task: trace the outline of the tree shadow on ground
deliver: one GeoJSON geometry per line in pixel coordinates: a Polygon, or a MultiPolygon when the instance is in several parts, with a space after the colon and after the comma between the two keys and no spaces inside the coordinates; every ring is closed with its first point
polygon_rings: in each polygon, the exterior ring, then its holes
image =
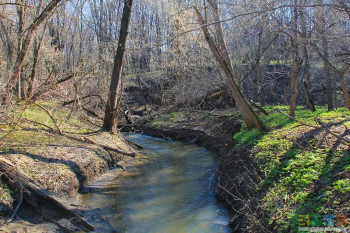
{"type": "MultiPolygon", "coordinates": [[[[289,183],[282,184],[288,189],[288,194],[298,192],[300,193],[305,192],[309,193],[300,202],[295,205],[289,206],[293,208],[296,207],[295,213],[289,221],[288,226],[285,232],[297,232],[298,223],[299,219],[299,215],[309,215],[314,217],[313,225],[322,224],[322,218],[320,221],[319,213],[322,208],[332,207],[333,206],[326,203],[323,198],[327,191],[334,181],[334,175],[340,171],[344,171],[346,164],[349,165],[349,155],[346,151],[340,156],[334,153],[341,144],[342,146],[342,141],[338,138],[328,147],[331,148],[330,153],[317,151],[318,147],[323,144],[329,134],[326,132],[320,140],[320,137],[318,146],[312,145],[310,144],[310,140],[314,138],[315,135],[320,135],[325,129],[314,129],[305,133],[297,139],[286,153],[279,158],[279,163],[270,170],[269,174],[265,177],[260,190],[262,193],[261,200],[265,197],[269,189],[274,187],[281,182],[286,182],[282,179],[288,178],[288,176],[296,176],[289,180],[289,183]],[[317,175],[313,177],[310,183],[301,183],[303,176],[314,175],[309,173],[308,168],[316,165],[307,163],[303,164],[295,165],[295,160],[300,159],[300,153],[304,156],[308,153],[320,153],[327,156],[323,157],[318,154],[319,158],[324,160],[323,165],[318,171],[317,175]],[[290,166],[295,167],[292,171],[290,166]],[[337,155],[339,159],[335,159],[337,155]],[[301,174],[295,174],[299,172],[301,174]]],[[[347,130],[340,136],[343,137],[348,134],[347,130]]],[[[344,122],[340,122],[332,125],[340,125],[344,122]]],[[[345,201],[349,201],[349,197],[345,201]]]]}

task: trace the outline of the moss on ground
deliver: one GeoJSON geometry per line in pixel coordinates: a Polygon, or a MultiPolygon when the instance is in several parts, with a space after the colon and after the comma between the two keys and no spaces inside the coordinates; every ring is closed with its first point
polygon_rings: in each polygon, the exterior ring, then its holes
{"type": "MultiPolygon", "coordinates": [[[[255,161],[263,177],[256,192],[260,194],[260,206],[263,210],[262,219],[278,232],[297,232],[300,215],[309,215],[311,226],[322,225],[322,214],[348,214],[350,210],[349,199],[350,185],[349,174],[344,175],[344,171],[350,171],[350,156],[348,152],[348,145],[325,131],[300,124],[277,112],[278,108],[288,114],[288,106],[270,106],[265,109],[272,113],[267,116],[261,116],[262,121],[270,128],[269,132],[260,132],[254,129],[249,130],[243,127],[239,133],[234,136],[238,146],[252,147],[251,159],[255,161]]],[[[350,125],[350,112],[341,107],[335,111],[328,112],[325,107],[317,107],[317,112],[311,112],[299,106],[296,112],[296,120],[316,126],[315,117],[328,125],[329,129],[340,135],[348,135],[347,129],[350,125]]]]}

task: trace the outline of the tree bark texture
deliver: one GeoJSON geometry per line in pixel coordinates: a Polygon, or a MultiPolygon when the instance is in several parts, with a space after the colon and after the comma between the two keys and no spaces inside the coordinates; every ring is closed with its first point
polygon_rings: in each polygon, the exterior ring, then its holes
{"type": "MultiPolygon", "coordinates": [[[[205,22],[201,14],[197,8],[194,8],[198,20],[201,26],[202,31],[208,44],[216,59],[226,74],[227,80],[233,96],[237,104],[239,110],[242,116],[243,120],[248,128],[256,128],[260,130],[266,130],[265,126],[264,126],[257,115],[253,110],[245,98],[243,94],[234,79],[233,71],[230,60],[229,61],[227,50],[223,38],[218,39],[219,48],[214,42],[214,40],[211,36],[209,32],[205,22]],[[221,54],[219,47],[223,51],[221,54]]],[[[221,26],[216,28],[216,30],[219,30],[219,34],[216,36],[223,35],[222,31],[221,26]]]]}
{"type": "Polygon", "coordinates": [[[321,9],[320,23],[321,25],[321,36],[322,50],[324,58],[324,68],[325,78],[327,90],[327,97],[328,111],[332,111],[334,108],[332,98],[332,93],[331,74],[330,65],[326,62],[329,61],[329,55],[328,42],[325,34],[326,32],[326,16],[325,9],[321,9]]]}
{"type": "MultiPolygon", "coordinates": [[[[291,88],[290,107],[290,116],[295,117],[296,102],[297,92],[297,83],[300,65],[299,51],[298,44],[298,8],[294,6],[294,31],[292,40],[292,44],[294,49],[294,59],[292,71],[291,76],[291,88]]],[[[295,6],[298,6],[298,1],[296,0],[294,2],[295,6]]]]}
{"type": "Polygon", "coordinates": [[[56,8],[61,1],[62,0],[52,0],[46,7],[39,16],[35,18],[34,22],[25,30],[25,34],[21,40],[19,44],[18,52],[16,61],[12,70],[12,75],[11,73],[10,81],[7,87],[7,91],[11,92],[18,82],[20,77],[20,73],[24,60],[26,56],[33,36],[35,32],[42,23],[51,16],[51,14],[56,8]]]}
{"type": "MultiPolygon", "coordinates": [[[[308,107],[312,112],[316,111],[314,104],[312,100],[310,83],[311,74],[310,73],[310,63],[308,51],[307,46],[307,35],[306,20],[306,16],[305,9],[301,8],[300,10],[301,14],[301,27],[302,33],[301,31],[302,39],[302,55],[304,62],[304,78],[303,82],[305,94],[306,103],[308,107]]],[[[306,1],[304,0],[303,5],[306,5],[307,0],[306,1]]]]}
{"type": "Polygon", "coordinates": [[[102,128],[107,131],[113,132],[116,127],[117,114],[118,106],[118,102],[120,102],[121,94],[120,96],[121,90],[122,77],[121,77],[123,65],[123,61],[126,47],[125,49],[128,33],[129,27],[133,0],[125,0],[124,5],[121,23],[118,45],[117,51],[114,60],[114,65],[112,73],[110,86],[109,91],[109,95],[106,107],[103,125],[102,128]]]}

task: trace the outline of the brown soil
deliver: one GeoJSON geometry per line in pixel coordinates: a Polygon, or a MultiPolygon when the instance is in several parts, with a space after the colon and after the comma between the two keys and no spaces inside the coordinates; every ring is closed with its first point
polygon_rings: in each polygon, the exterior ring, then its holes
{"type": "Polygon", "coordinates": [[[226,151],[233,146],[233,135],[240,130],[241,125],[241,121],[237,119],[237,113],[235,109],[227,109],[227,110],[211,112],[209,111],[204,111],[186,112],[165,114],[165,113],[155,115],[150,118],[142,118],[137,121],[137,130],[145,134],[153,136],[167,138],[169,139],[186,141],[192,143],[211,149],[215,150],[221,154],[221,153],[226,151]]]}
{"type": "MultiPolygon", "coordinates": [[[[10,136],[4,138],[0,153],[2,157],[10,161],[22,172],[28,175],[34,183],[56,195],[60,201],[74,209],[75,207],[79,211],[77,194],[82,189],[84,185],[101,175],[109,169],[117,165],[127,158],[121,154],[113,152],[107,151],[98,146],[80,142],[61,136],[42,131],[28,130],[23,135],[23,129],[18,133],[25,137],[20,140],[14,138],[17,136],[14,129],[10,136]]],[[[45,222],[39,214],[32,211],[28,205],[23,204],[14,221],[9,224],[3,224],[16,206],[19,198],[16,190],[9,190],[8,186],[1,181],[0,186],[1,218],[0,232],[58,232],[57,226],[53,224],[45,222]]],[[[128,152],[132,150],[126,141],[119,135],[114,135],[104,132],[96,132],[85,136],[98,143],[118,148],[123,151],[128,152]]]]}

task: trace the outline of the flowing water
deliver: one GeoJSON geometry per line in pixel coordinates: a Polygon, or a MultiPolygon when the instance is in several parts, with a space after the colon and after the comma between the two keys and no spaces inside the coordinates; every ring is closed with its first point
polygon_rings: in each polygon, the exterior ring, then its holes
{"type": "Polygon", "coordinates": [[[121,172],[117,177],[112,172],[90,186],[94,192],[84,195],[84,202],[88,207],[85,215],[96,228],[96,232],[105,232],[156,233],[190,233],[188,232],[199,233],[231,232],[227,224],[230,219],[230,213],[217,202],[214,196],[215,184],[215,155],[203,148],[180,142],[170,142],[166,140],[135,134],[127,136],[133,141],[145,147],[143,151],[146,155],[139,156],[128,165],[126,171],[121,172]]]}

